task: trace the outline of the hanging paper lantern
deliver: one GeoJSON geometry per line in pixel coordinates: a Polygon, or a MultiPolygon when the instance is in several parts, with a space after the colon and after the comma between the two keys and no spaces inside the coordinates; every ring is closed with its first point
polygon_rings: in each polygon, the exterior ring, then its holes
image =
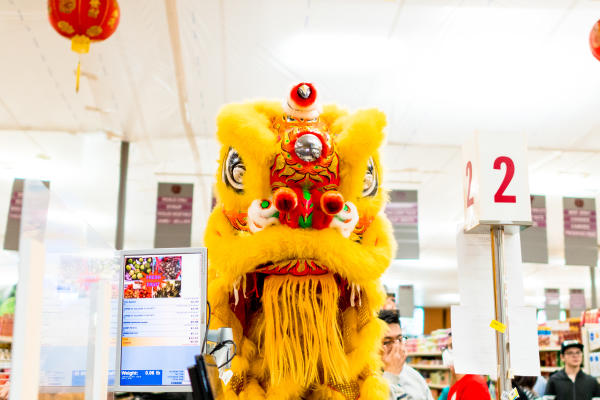
{"type": "MultiPolygon", "coordinates": [[[[116,0],[48,0],[48,13],[50,22],[54,29],[61,35],[67,38],[71,39],[71,49],[80,54],[89,52],[90,42],[105,40],[115,32],[119,23],[120,15],[119,5],[116,0]]],[[[78,63],[77,69],[76,92],[79,88],[80,64],[78,63]]]]}
{"type": "Polygon", "coordinates": [[[592,53],[600,62],[600,20],[598,20],[593,27],[590,34],[590,45],[592,53]]]}

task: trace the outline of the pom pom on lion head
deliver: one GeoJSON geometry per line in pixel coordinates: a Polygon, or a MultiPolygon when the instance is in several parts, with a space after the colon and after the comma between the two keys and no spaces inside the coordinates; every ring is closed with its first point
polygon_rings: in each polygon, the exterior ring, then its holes
{"type": "Polygon", "coordinates": [[[220,161],[216,185],[217,203],[210,217],[205,235],[209,258],[209,297],[214,325],[232,327],[238,352],[232,364],[234,375],[225,389],[225,398],[312,399],[355,399],[368,392],[370,399],[385,397],[387,390],[380,377],[380,339],[384,326],[375,316],[384,298],[378,280],[391,261],[394,243],[390,225],[381,211],[385,201],[378,150],[384,139],[385,116],[377,110],[364,110],[351,114],[334,106],[318,107],[314,85],[302,83],[293,87],[284,103],[264,101],[224,106],[218,117],[218,138],[221,144],[220,161]]]}

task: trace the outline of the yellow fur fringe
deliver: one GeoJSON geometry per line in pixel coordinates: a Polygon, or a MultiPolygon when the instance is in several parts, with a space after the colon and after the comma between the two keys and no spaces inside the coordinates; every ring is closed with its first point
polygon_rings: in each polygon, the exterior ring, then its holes
{"type": "Polygon", "coordinates": [[[341,238],[340,233],[332,229],[315,230],[305,229],[293,229],[282,225],[270,227],[254,235],[235,234],[229,222],[222,213],[213,212],[209,219],[209,227],[204,240],[210,250],[209,257],[210,265],[217,269],[217,276],[227,282],[220,289],[230,292],[234,282],[242,276],[252,271],[259,265],[267,261],[305,258],[317,260],[331,271],[344,277],[350,282],[363,286],[379,277],[390,264],[394,243],[391,225],[382,214],[377,215],[370,227],[364,235],[362,244],[341,238]],[[219,231],[222,236],[215,235],[215,231],[219,231]]]}
{"type": "Polygon", "coordinates": [[[377,400],[387,400],[389,397],[389,387],[383,377],[376,375],[372,375],[365,379],[361,386],[360,399],[377,400]]]}
{"type": "Polygon", "coordinates": [[[325,385],[321,385],[313,390],[312,394],[306,399],[311,400],[347,400],[343,394],[336,391],[325,385]]]}
{"type": "Polygon", "coordinates": [[[262,336],[262,342],[258,347],[264,349],[264,362],[270,373],[270,385],[277,385],[287,378],[304,386],[314,382],[348,382],[349,370],[342,343],[342,337],[338,324],[338,287],[332,275],[310,277],[272,276],[265,280],[262,300],[264,313],[264,322],[262,336]]]}
{"type": "Polygon", "coordinates": [[[258,400],[265,399],[265,392],[254,378],[253,380],[250,380],[245,390],[239,396],[240,400],[258,400]]]}

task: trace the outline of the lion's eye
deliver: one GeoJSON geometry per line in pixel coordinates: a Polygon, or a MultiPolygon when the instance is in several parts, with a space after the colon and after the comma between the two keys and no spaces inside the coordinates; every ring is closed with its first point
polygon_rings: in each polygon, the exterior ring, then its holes
{"type": "Polygon", "coordinates": [[[232,148],[230,148],[227,156],[224,163],[223,168],[223,180],[227,185],[231,187],[237,192],[243,192],[243,178],[245,171],[245,167],[243,163],[241,158],[236,150],[232,148]]]}
{"type": "Polygon", "coordinates": [[[367,168],[364,179],[362,195],[364,197],[375,196],[378,190],[378,180],[376,167],[374,162],[372,158],[369,158],[367,168]]]}

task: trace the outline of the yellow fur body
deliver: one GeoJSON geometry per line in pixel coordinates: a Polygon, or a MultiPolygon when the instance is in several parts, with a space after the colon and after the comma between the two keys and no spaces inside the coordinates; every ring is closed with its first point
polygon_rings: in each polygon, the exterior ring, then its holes
{"type": "Polygon", "coordinates": [[[377,166],[378,180],[382,181],[378,150],[384,139],[385,116],[377,110],[360,111],[352,115],[333,106],[325,107],[320,119],[326,123],[335,142],[340,161],[340,193],[355,204],[361,218],[371,221],[359,239],[342,237],[336,229],[293,229],[284,225],[270,226],[255,234],[234,228],[223,212],[245,212],[255,199],[267,199],[272,195],[269,180],[270,167],[279,148],[272,122],[284,113],[279,102],[261,102],[229,105],[223,108],[218,118],[218,138],[222,145],[216,188],[217,204],[209,219],[205,235],[209,259],[209,299],[212,309],[211,328],[232,327],[238,352],[231,365],[234,376],[225,389],[224,399],[356,399],[387,399],[387,386],[381,378],[380,341],[385,325],[375,317],[383,301],[379,278],[391,261],[394,243],[390,225],[382,212],[386,194],[380,187],[375,197],[361,197],[364,175],[368,160],[372,158],[377,166]],[[360,302],[334,315],[325,315],[335,304],[337,289],[328,277],[294,277],[287,280],[285,275],[275,277],[266,283],[261,300],[270,303],[242,324],[234,311],[232,302],[234,287],[244,287],[238,293],[245,293],[247,274],[254,272],[257,266],[268,261],[296,259],[316,260],[330,271],[359,286],[361,291],[360,302]],[[243,160],[245,168],[243,193],[237,193],[224,183],[222,177],[223,162],[231,147],[235,148],[243,160]],[[295,339],[288,337],[285,330],[288,325],[299,333],[295,339]],[[294,369],[288,359],[301,361],[302,367],[294,369]],[[270,371],[268,365],[280,365],[282,370],[270,371]],[[312,295],[320,305],[312,307],[309,300],[312,295]],[[321,285],[315,290],[313,283],[319,279],[321,285]],[[307,293],[304,298],[296,298],[299,292],[307,293]]]}

